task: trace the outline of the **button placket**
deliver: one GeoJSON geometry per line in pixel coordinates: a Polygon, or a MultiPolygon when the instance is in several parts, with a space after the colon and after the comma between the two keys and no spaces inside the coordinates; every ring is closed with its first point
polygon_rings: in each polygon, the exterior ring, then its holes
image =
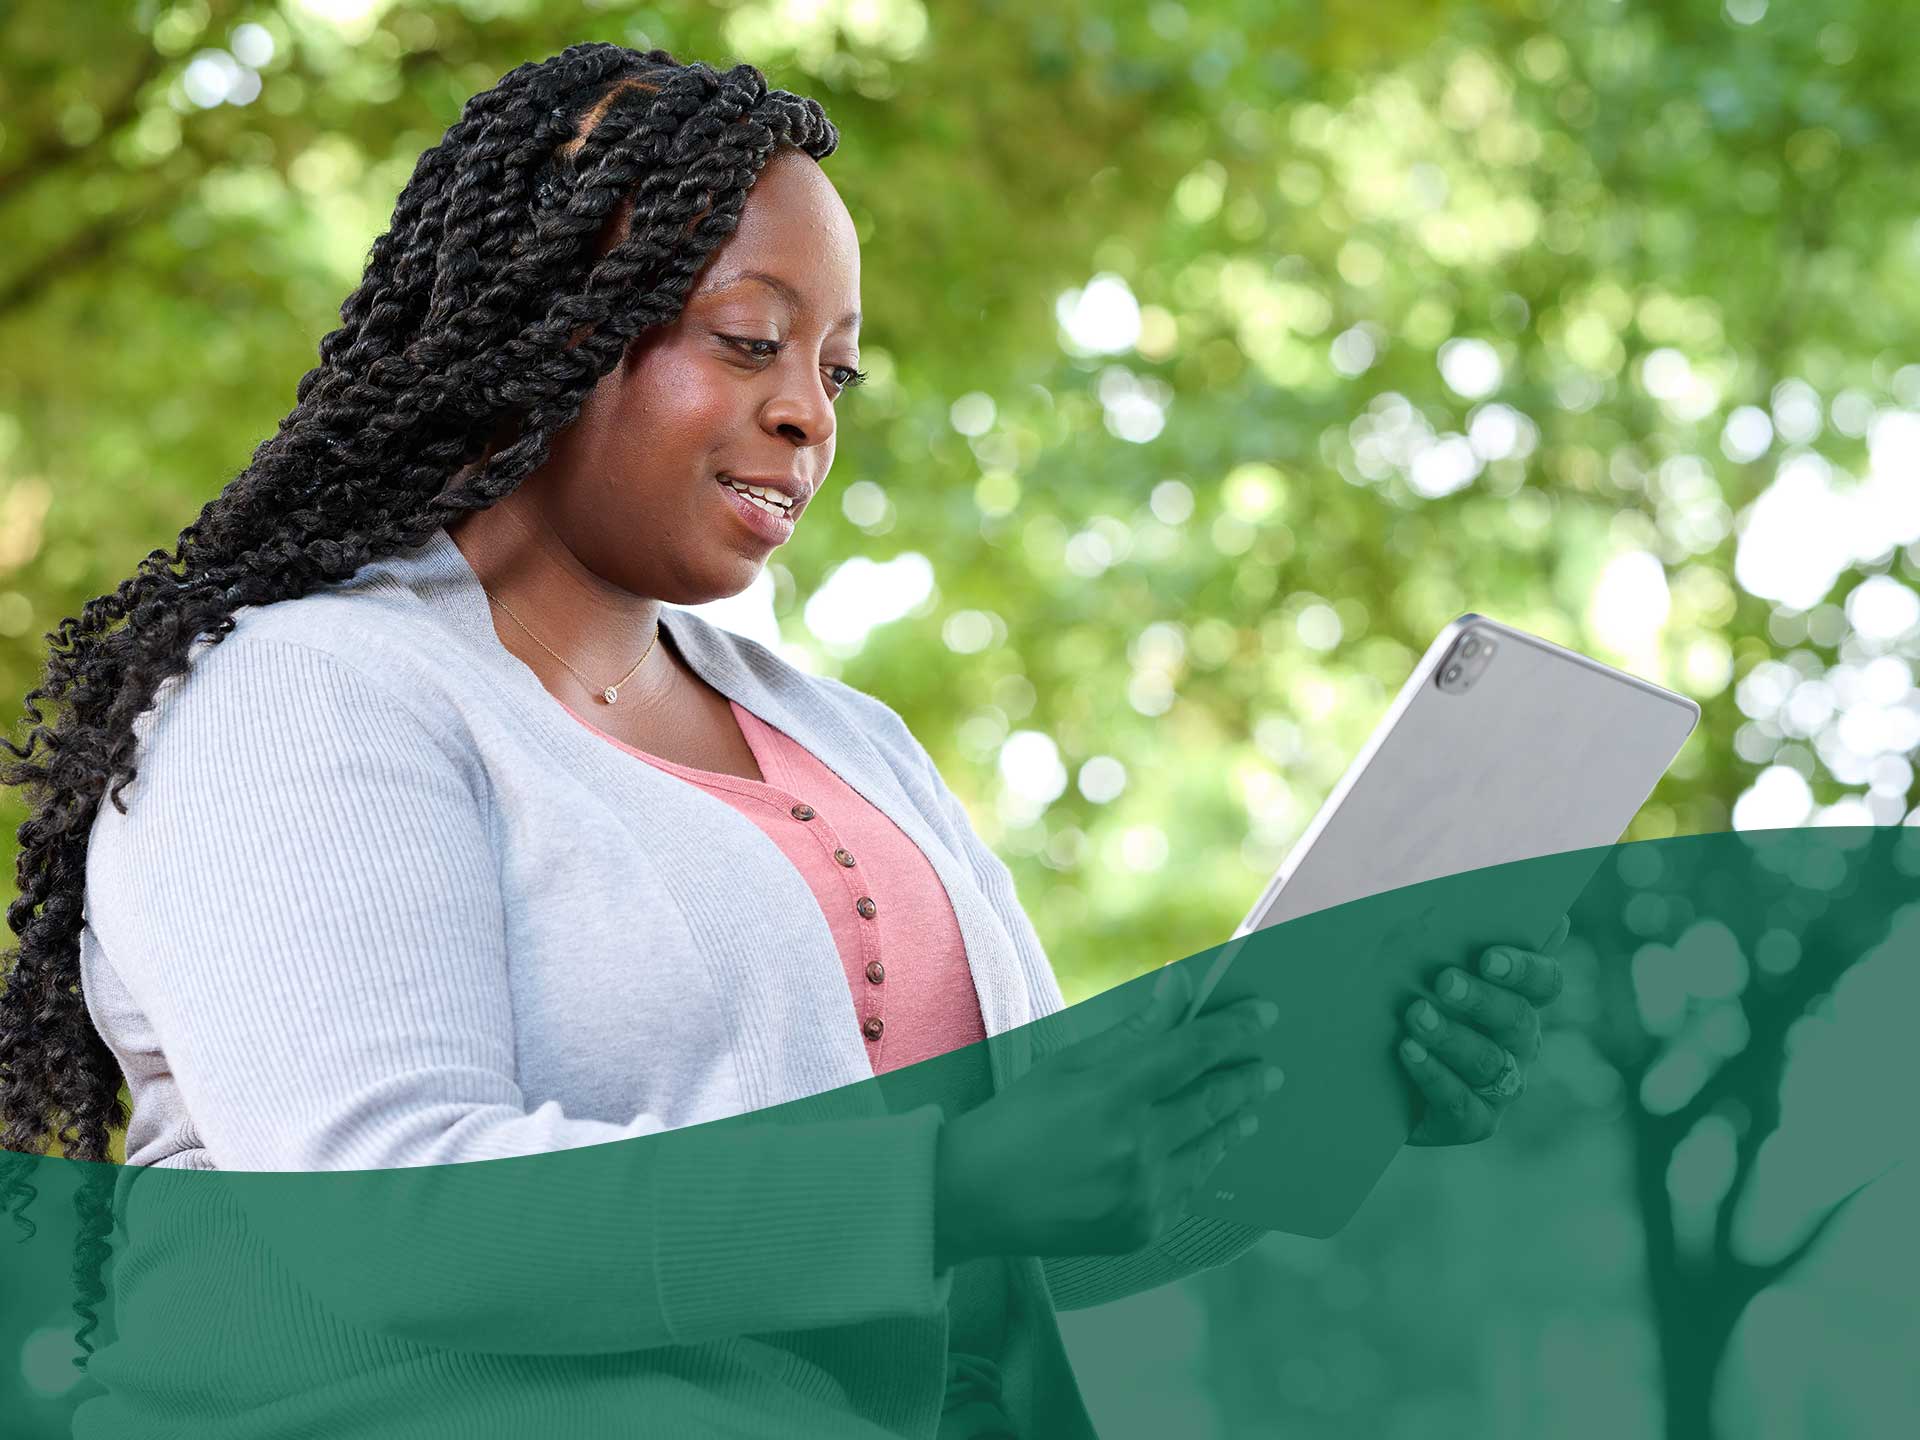
{"type": "MultiPolygon", "coordinates": [[[[884,1034],[885,1022],[883,1017],[876,1013],[867,1015],[860,1024],[861,1033],[867,1042],[877,1046],[884,1034]]],[[[795,819],[804,823],[819,819],[819,812],[805,802],[796,800],[789,808],[789,814],[795,819]]],[[[878,957],[869,959],[864,968],[864,974],[869,983],[877,986],[885,981],[885,966],[878,957]]],[[[853,869],[858,859],[846,846],[836,844],[832,852],[833,858],[844,869],[853,869]]],[[[877,914],[877,904],[870,896],[862,895],[855,901],[855,909],[862,918],[872,920],[877,914]]],[[[822,820],[821,838],[829,843],[837,839],[829,824],[822,820]]],[[[863,933],[863,946],[872,954],[874,942],[863,933]]],[[[871,1055],[877,1061],[877,1051],[871,1055]]]]}

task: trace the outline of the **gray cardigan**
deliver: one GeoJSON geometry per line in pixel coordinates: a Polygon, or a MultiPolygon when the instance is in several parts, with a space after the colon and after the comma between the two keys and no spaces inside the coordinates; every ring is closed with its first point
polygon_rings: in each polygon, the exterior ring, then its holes
{"type": "MultiPolygon", "coordinates": [[[[370,564],[344,585],[241,613],[225,641],[205,642],[137,725],[139,774],[123,795],[129,814],[104,801],[90,837],[81,963],[88,1011],[127,1074],[133,1105],[123,1189],[137,1167],[305,1172],[441,1165],[626,1141],[873,1080],[831,929],[805,882],[770,838],[729,805],[594,736],[499,642],[479,579],[443,529],[417,550],[370,564]]],[[[933,1271],[933,1154],[942,1108],[926,1105],[823,1131],[786,1188],[768,1182],[764,1146],[734,1177],[710,1154],[697,1173],[658,1173],[644,1196],[608,1215],[583,1214],[571,1244],[625,1262],[583,1274],[554,1255],[554,1293],[521,1296],[528,1325],[545,1324],[542,1305],[614,1318],[580,1347],[582,1364],[612,1348],[684,1347],[673,1373],[725,1375],[728,1400],[778,1430],[830,1393],[846,1433],[930,1435],[938,1420],[950,1271],[933,1271]],[[807,1345],[804,1366],[834,1377],[818,1395],[754,1355],[773,1331],[841,1327],[848,1346],[807,1345]],[[900,1382],[867,1394],[841,1370],[873,1369],[875,1355],[898,1357],[900,1382]]],[[[662,610],[668,637],[706,682],[802,743],[900,827],[926,855],[952,901],[981,1007],[996,1088],[1070,1036],[1072,1019],[1010,877],[899,716],[879,700],[680,609],[662,610]]],[[[1125,1295],[1240,1254],[1262,1232],[1190,1217],[1161,1242],[1132,1256],[1014,1260],[1008,1395],[1067,1434],[1083,1423],[1051,1312],[1125,1295]]],[[[360,1309],[339,1256],[295,1274],[336,1309],[341,1356],[359,1355],[367,1331],[420,1351],[409,1375],[456,1351],[462,1275],[419,1275],[417,1305],[445,1304],[447,1317],[360,1309]]],[[[494,1404],[469,1362],[509,1386],[512,1355],[464,1356],[460,1385],[480,1415],[494,1404]]],[[[122,1326],[161,1325],[160,1297],[121,1293],[122,1326]]]]}

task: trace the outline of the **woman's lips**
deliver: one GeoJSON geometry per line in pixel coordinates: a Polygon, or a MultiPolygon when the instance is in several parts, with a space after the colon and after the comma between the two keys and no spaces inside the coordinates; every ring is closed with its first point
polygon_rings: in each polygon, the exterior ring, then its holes
{"type": "Polygon", "coordinates": [[[723,481],[716,479],[716,486],[735,515],[756,537],[774,545],[782,544],[793,535],[797,519],[791,514],[783,515],[772,514],[756,505],[744,495],[723,481]]]}

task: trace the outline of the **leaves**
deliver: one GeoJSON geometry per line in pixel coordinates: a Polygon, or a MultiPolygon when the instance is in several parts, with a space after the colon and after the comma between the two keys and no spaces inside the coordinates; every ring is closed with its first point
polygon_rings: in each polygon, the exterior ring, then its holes
{"type": "MultiPolygon", "coordinates": [[[[835,479],[861,523],[824,503],[778,560],[788,639],[902,710],[1013,866],[1072,995],[1217,941],[1310,818],[1437,627],[1471,607],[1638,670],[1702,700],[1703,728],[1630,834],[1719,829],[1781,735],[1760,730],[1736,753],[1736,682],[1774,653],[1774,606],[1738,583],[1736,518],[1799,447],[1857,474],[1869,460],[1858,416],[1894,406],[1920,287],[1906,195],[1920,119],[1898,48],[1866,43],[1887,17],[1847,3],[1736,25],[1709,9],[1592,13],[1575,4],[1139,7],[986,5],[791,22],[765,3],[585,17],[568,7],[420,5],[333,23],[306,8],[208,2],[137,9],[116,29],[46,6],[11,15],[2,65],[21,120],[0,143],[0,210],[15,241],[0,268],[0,344],[15,358],[0,390],[0,491],[58,497],[0,580],[0,661],[22,694],[37,675],[45,631],[175,533],[275,427],[413,164],[473,92],[566,38],[614,38],[729,64],[746,42],[774,84],[819,97],[843,132],[828,168],[861,228],[869,385],[846,400],[835,479]],[[847,557],[929,556],[936,594],[848,655],[822,649],[802,609],[847,557]],[[997,744],[1022,729],[1049,739],[1069,783],[1038,810],[1004,785],[997,744]],[[1759,455],[1730,460],[1720,430],[1739,405],[1769,415],[1784,383],[1813,398],[1816,434],[1795,440],[1770,420],[1759,455]],[[949,648],[947,624],[962,609],[997,616],[986,650],[949,648]],[[1075,782],[1096,756],[1119,762],[1125,788],[1095,802],[1075,782]],[[969,394],[991,401],[987,424],[957,432],[953,404],[969,394]]],[[[1842,565],[1835,599],[1868,570],[1913,582],[1913,554],[1842,565]]],[[[1848,649],[1846,626],[1806,644],[1816,670],[1848,649]]],[[[1844,788],[1808,747],[1817,801],[1844,788]]]]}

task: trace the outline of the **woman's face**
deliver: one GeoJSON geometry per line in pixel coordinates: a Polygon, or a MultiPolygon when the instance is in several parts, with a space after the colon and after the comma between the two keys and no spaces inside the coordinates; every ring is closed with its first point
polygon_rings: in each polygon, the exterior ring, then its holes
{"type": "Polygon", "coordinates": [[[825,483],[835,453],[835,399],[858,366],[859,250],[852,219],[817,161],[785,145],[775,153],[747,193],[737,227],[703,267],[676,322],[640,335],[583,404],[578,420],[555,438],[551,456],[519,489],[588,570],[622,589],[677,605],[699,604],[737,594],[750,584],[825,483]],[[793,506],[777,519],[721,483],[722,474],[798,491],[793,506]]]}

